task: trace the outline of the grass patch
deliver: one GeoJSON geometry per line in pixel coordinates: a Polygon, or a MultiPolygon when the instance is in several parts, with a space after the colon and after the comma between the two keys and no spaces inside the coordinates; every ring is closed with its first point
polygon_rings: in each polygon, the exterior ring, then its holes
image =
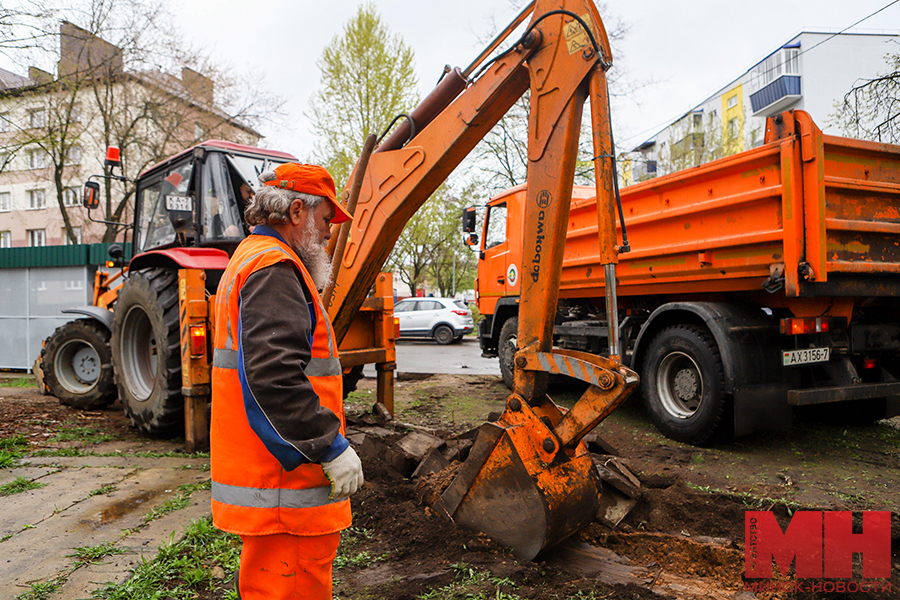
{"type": "Polygon", "coordinates": [[[15,388],[25,388],[38,387],[35,378],[28,376],[25,376],[6,380],[0,385],[0,387],[15,388]]]}
{"type": "Polygon", "coordinates": [[[0,469],[11,468],[15,466],[15,461],[22,455],[6,450],[0,450],[0,469]]]}
{"type": "Polygon", "coordinates": [[[88,564],[94,563],[108,556],[125,553],[125,549],[117,547],[113,541],[108,541],[97,545],[73,548],[74,552],[66,556],[76,558],[76,568],[88,564]]]}
{"type": "Polygon", "coordinates": [[[792,515],[794,511],[802,509],[802,505],[793,501],[768,497],[760,496],[745,492],[737,492],[715,488],[708,486],[702,486],[686,482],[688,488],[706,493],[725,496],[739,500],[749,509],[756,510],[770,510],[777,505],[783,505],[787,510],[789,515],[792,515]]]}
{"type": "Polygon", "coordinates": [[[24,435],[20,434],[16,434],[7,438],[0,438],[0,450],[14,450],[19,448],[28,446],[28,442],[24,435]]]}
{"type": "Polygon", "coordinates": [[[374,555],[367,550],[357,551],[359,545],[372,537],[372,531],[361,527],[351,527],[342,532],[341,539],[337,554],[333,563],[333,569],[338,570],[348,567],[352,567],[370,565],[385,559],[387,555],[374,555]]]}
{"type": "Polygon", "coordinates": [[[190,497],[193,492],[199,490],[207,490],[211,489],[211,481],[195,484],[184,484],[179,486],[177,495],[165,501],[145,515],[143,520],[145,523],[152,521],[172,512],[185,508],[190,504],[190,497]]]}
{"type": "Polygon", "coordinates": [[[81,427],[75,426],[67,429],[58,433],[53,437],[52,441],[57,442],[66,442],[77,441],[92,444],[102,443],[114,440],[116,436],[101,432],[92,427],[81,426],[81,427]]]}
{"type": "Polygon", "coordinates": [[[232,591],[232,575],[239,564],[241,544],[239,537],[219,531],[212,526],[209,518],[195,521],[186,529],[184,538],[178,542],[161,547],[154,560],[142,562],[129,580],[121,584],[108,584],[96,593],[94,597],[103,600],[132,600],[137,598],[154,599],[191,600],[201,595],[205,597],[235,597],[232,591]],[[217,566],[225,572],[225,579],[214,578],[212,572],[217,566]]]}
{"type": "Polygon", "coordinates": [[[0,497],[5,496],[9,496],[44,487],[48,484],[35,482],[29,479],[21,477],[17,477],[16,479],[0,486],[0,497]]]}
{"type": "Polygon", "coordinates": [[[35,457],[77,457],[92,456],[96,454],[75,448],[58,448],[56,449],[44,449],[36,451],[31,455],[35,457]]]}
{"type": "Polygon", "coordinates": [[[88,497],[92,497],[98,495],[105,495],[111,493],[116,490],[116,486],[113,484],[108,484],[101,487],[91,491],[88,495],[88,497]]]}
{"type": "Polygon", "coordinates": [[[20,595],[16,596],[16,600],[48,600],[51,596],[67,579],[68,573],[57,576],[51,580],[44,582],[30,583],[31,590],[20,595]]]}
{"type": "Polygon", "coordinates": [[[452,565],[456,573],[454,582],[441,588],[430,591],[423,595],[419,596],[419,600],[455,600],[462,597],[468,600],[524,600],[518,595],[512,592],[515,587],[514,582],[507,578],[495,578],[489,572],[476,569],[464,563],[452,565]]]}

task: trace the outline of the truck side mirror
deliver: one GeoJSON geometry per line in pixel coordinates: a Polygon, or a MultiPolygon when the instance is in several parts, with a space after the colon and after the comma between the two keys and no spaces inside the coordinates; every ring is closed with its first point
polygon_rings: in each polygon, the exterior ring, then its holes
{"type": "Polygon", "coordinates": [[[85,183],[83,191],[83,206],[88,209],[94,209],[99,207],[100,199],[100,186],[98,182],[89,181],[85,183]]]}
{"type": "Polygon", "coordinates": [[[479,239],[477,233],[469,233],[464,240],[465,245],[470,247],[474,247],[478,245],[479,239]]]}
{"type": "MultiPolygon", "coordinates": [[[[462,228],[464,233],[473,234],[476,228],[476,208],[473,206],[464,209],[462,215],[462,228]]],[[[467,244],[471,245],[468,241],[467,244]]]]}

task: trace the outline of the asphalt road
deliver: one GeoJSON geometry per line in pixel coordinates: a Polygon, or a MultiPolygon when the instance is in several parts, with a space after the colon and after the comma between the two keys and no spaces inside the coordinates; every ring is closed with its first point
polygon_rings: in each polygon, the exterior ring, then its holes
{"type": "MultiPolygon", "coordinates": [[[[428,373],[486,375],[500,376],[498,359],[486,359],[481,357],[481,351],[476,336],[465,336],[461,342],[443,346],[431,340],[398,340],[396,346],[398,373],[428,373]]],[[[367,365],[364,369],[365,377],[375,377],[374,365],[367,365]]]]}

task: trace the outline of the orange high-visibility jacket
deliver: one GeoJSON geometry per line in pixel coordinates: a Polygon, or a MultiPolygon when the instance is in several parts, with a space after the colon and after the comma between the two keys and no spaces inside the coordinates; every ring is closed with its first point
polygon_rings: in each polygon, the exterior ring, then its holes
{"type": "MultiPolygon", "coordinates": [[[[260,226],[236,248],[217,290],[212,384],[211,460],[213,522],[219,529],[242,535],[263,535],[277,533],[301,535],[321,535],[345,529],[351,525],[350,500],[333,501],[328,498],[330,483],[318,462],[332,460],[349,445],[343,436],[342,371],[331,325],[311,278],[295,252],[271,229],[260,226]],[[241,288],[253,273],[285,262],[293,265],[306,285],[303,291],[296,281],[299,295],[305,291],[314,325],[311,337],[311,359],[302,369],[321,405],[317,410],[328,409],[340,419],[339,431],[330,446],[317,448],[313,459],[307,446],[284,440],[262,410],[257,397],[266,393],[266,389],[251,389],[247,381],[241,335],[241,288]],[[280,448],[272,444],[273,436],[280,448]]],[[[298,423],[286,437],[302,436],[303,423],[298,423]]],[[[284,365],[288,369],[300,365],[284,365]]]]}

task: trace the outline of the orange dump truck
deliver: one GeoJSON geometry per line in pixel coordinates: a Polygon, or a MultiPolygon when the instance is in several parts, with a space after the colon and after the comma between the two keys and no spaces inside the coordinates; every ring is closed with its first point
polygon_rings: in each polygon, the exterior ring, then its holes
{"type": "MultiPolygon", "coordinates": [[[[823,135],[806,112],[790,111],[768,119],[765,145],[730,157],[622,189],[621,200],[630,252],[620,254],[616,272],[618,283],[618,345],[623,362],[640,374],[642,395],[656,426],[672,439],[699,444],[724,434],[743,435],[761,428],[787,427],[796,409],[829,413],[845,422],[881,419],[900,413],[900,147],[823,135]]],[[[517,187],[489,200],[480,240],[475,237],[471,208],[464,227],[481,253],[475,287],[478,307],[483,317],[478,328],[484,356],[498,356],[506,384],[512,383],[515,362],[519,284],[534,268],[532,256],[522,256],[524,187],[517,187]]],[[[554,339],[557,347],[599,353],[608,348],[609,333],[604,296],[604,267],[600,264],[595,188],[575,188],[571,205],[554,339]]]]}

